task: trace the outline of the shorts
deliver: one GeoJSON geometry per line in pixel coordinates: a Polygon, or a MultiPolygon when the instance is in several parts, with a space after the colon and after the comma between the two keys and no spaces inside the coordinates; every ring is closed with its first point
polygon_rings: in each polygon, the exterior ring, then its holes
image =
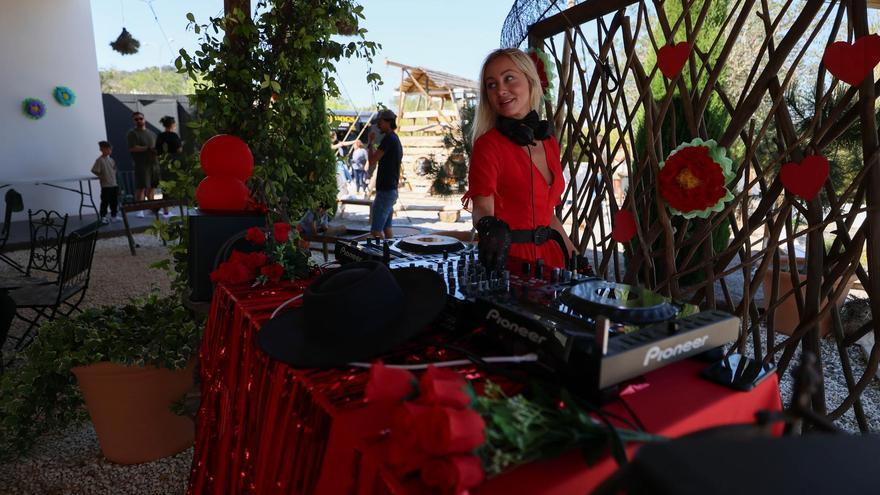
{"type": "Polygon", "coordinates": [[[372,205],[372,216],[371,231],[379,232],[392,227],[393,208],[398,198],[398,189],[390,190],[377,190],[372,205]]]}
{"type": "Polygon", "coordinates": [[[134,167],[135,189],[156,188],[159,186],[160,173],[158,164],[141,164],[135,163],[134,167]]]}

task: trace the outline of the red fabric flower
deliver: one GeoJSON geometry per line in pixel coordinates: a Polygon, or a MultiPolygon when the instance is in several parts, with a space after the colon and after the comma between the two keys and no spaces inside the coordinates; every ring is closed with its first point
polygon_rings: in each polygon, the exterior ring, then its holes
{"type": "Polygon", "coordinates": [[[527,53],[535,65],[540,81],[542,93],[546,92],[546,91],[549,86],[549,80],[545,66],[543,61],[540,56],[534,51],[527,53]]]}
{"type": "Polygon", "coordinates": [[[467,408],[472,400],[466,390],[467,381],[461,375],[449,369],[429,366],[419,381],[420,394],[419,403],[444,406],[459,409],[467,408]]]}
{"type": "Polygon", "coordinates": [[[266,237],[264,231],[258,227],[250,227],[246,232],[245,239],[254,244],[259,246],[264,245],[266,241],[266,237]]]}
{"type": "Polygon", "coordinates": [[[281,264],[277,263],[271,263],[273,264],[268,264],[261,267],[260,273],[271,281],[276,282],[280,281],[284,273],[284,268],[281,264]]]}
{"type": "Polygon", "coordinates": [[[417,436],[412,433],[418,417],[431,409],[429,407],[417,405],[411,402],[405,402],[395,410],[391,422],[391,434],[387,461],[397,475],[403,475],[418,470],[428,458],[428,454],[419,447],[417,436]]]}
{"type": "Polygon", "coordinates": [[[280,243],[284,243],[288,242],[289,238],[289,233],[291,228],[290,224],[283,222],[276,222],[273,226],[273,234],[276,241],[280,243]]]}
{"type": "Polygon", "coordinates": [[[425,463],[421,470],[421,479],[427,486],[440,489],[444,493],[452,493],[459,494],[471,488],[478,486],[484,479],[484,474],[479,457],[471,455],[460,455],[447,457],[433,458],[425,463]]]}
{"type": "Polygon", "coordinates": [[[691,146],[683,148],[672,155],[667,159],[659,174],[659,192],[669,205],[683,213],[708,208],[714,205],[726,195],[725,180],[722,169],[709,155],[709,148],[705,146],[691,146]]]}
{"type": "Polygon", "coordinates": [[[369,402],[384,401],[400,401],[413,393],[415,388],[416,378],[410,371],[397,368],[389,368],[380,362],[376,362],[371,367],[368,380],[365,391],[365,397],[369,402]]]}
{"type": "Polygon", "coordinates": [[[423,450],[434,455],[444,455],[456,453],[467,453],[482,445],[485,439],[484,434],[485,424],[481,416],[476,412],[470,409],[458,410],[446,407],[434,407],[427,411],[415,417],[414,432],[418,437],[419,444],[423,450]]]}
{"type": "Polygon", "coordinates": [[[210,277],[211,281],[215,283],[221,282],[231,284],[239,284],[253,281],[256,275],[255,270],[237,261],[230,260],[220,264],[215,270],[211,272],[210,277]]]}
{"type": "Polygon", "coordinates": [[[236,250],[235,249],[230,257],[229,261],[235,263],[239,263],[254,271],[258,270],[268,262],[268,259],[267,255],[261,252],[256,252],[246,253],[236,250]]]}

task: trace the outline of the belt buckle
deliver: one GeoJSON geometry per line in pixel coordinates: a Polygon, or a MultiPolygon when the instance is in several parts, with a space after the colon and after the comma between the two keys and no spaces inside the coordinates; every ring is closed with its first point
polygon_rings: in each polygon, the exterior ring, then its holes
{"type": "Polygon", "coordinates": [[[542,244],[548,240],[550,236],[550,228],[546,226],[540,226],[534,230],[534,244],[538,245],[542,244]]]}

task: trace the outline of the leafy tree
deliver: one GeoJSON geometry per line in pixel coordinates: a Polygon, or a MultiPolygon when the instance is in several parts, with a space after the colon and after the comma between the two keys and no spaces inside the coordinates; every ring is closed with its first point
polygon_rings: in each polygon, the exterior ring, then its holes
{"type": "Polygon", "coordinates": [[[194,82],[185,74],[179,74],[174,67],[152,67],[134,71],[119,71],[112,69],[99,72],[102,93],[143,94],[186,95],[194,93],[194,82]]]}

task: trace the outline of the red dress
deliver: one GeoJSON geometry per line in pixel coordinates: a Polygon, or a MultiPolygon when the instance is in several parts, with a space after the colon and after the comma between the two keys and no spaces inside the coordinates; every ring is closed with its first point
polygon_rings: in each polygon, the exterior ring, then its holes
{"type": "MultiPolygon", "coordinates": [[[[476,196],[494,196],[494,215],[508,224],[512,230],[531,230],[539,226],[549,226],[555,208],[561,201],[561,195],[564,188],[564,180],[561,166],[559,145],[554,136],[539,143],[543,143],[547,163],[551,176],[550,185],[531,161],[527,151],[514,143],[494,128],[478,138],[474,144],[470,160],[469,177],[469,189],[462,200],[466,207],[470,199],[476,196]],[[534,217],[532,205],[532,190],[530,180],[534,191],[534,217]]],[[[508,256],[533,262],[538,258],[543,258],[545,266],[564,268],[564,255],[558,243],[551,239],[538,246],[532,243],[512,243],[508,256]]]]}

